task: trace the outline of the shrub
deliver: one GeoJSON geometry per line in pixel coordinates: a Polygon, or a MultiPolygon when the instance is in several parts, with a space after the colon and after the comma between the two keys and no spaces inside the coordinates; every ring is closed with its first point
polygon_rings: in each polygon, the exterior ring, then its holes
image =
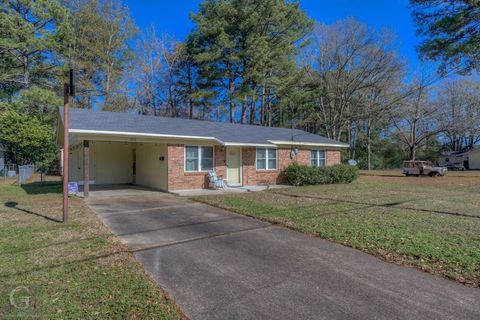
{"type": "Polygon", "coordinates": [[[329,167],[327,167],[324,169],[327,173],[328,178],[329,176],[330,182],[328,183],[350,183],[357,179],[359,175],[359,171],[357,167],[352,166],[345,164],[339,164],[329,167]]]}
{"type": "Polygon", "coordinates": [[[296,186],[316,184],[317,173],[315,168],[307,166],[295,164],[292,164],[286,168],[285,173],[286,179],[289,184],[296,186]]]}
{"type": "Polygon", "coordinates": [[[285,176],[288,183],[295,186],[324,184],[341,183],[350,183],[358,177],[359,173],[358,168],[349,165],[341,164],[323,168],[316,168],[304,165],[292,164],[285,171],[285,176]]]}

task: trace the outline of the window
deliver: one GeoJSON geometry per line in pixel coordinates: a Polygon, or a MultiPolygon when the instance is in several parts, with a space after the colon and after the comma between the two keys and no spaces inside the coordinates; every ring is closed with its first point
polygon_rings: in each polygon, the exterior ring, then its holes
{"type": "Polygon", "coordinates": [[[323,150],[312,150],[311,153],[311,165],[314,167],[324,167],[326,163],[325,151],[323,150]]]}
{"type": "Polygon", "coordinates": [[[273,148],[257,148],[256,157],[256,166],[257,170],[276,170],[277,166],[277,150],[273,148]]]}
{"type": "Polygon", "coordinates": [[[185,146],[185,172],[193,172],[206,171],[213,170],[213,162],[214,154],[213,147],[197,146],[185,146]]]}

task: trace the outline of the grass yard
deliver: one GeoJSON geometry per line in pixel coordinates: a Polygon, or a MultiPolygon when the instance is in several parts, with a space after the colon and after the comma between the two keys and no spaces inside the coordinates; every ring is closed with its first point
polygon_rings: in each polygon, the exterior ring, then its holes
{"type": "Polygon", "coordinates": [[[71,198],[70,214],[71,220],[65,224],[55,221],[61,218],[62,205],[61,186],[57,183],[44,185],[31,185],[24,188],[11,185],[0,185],[0,289],[0,319],[36,318],[47,319],[182,319],[183,317],[176,307],[146,274],[125,245],[119,242],[85,205],[81,199],[71,198]]]}
{"type": "Polygon", "coordinates": [[[306,233],[311,234],[356,248],[395,263],[412,266],[434,274],[441,275],[472,286],[480,286],[480,172],[449,172],[447,176],[435,178],[425,177],[404,177],[396,171],[383,171],[374,173],[363,173],[358,180],[351,184],[314,186],[277,189],[264,192],[232,194],[197,197],[196,200],[284,226],[306,233]]]}

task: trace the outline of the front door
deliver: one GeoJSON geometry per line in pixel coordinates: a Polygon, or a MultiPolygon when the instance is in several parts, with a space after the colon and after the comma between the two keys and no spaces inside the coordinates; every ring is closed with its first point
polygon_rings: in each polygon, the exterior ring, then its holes
{"type": "Polygon", "coordinates": [[[237,147],[227,147],[226,154],[227,177],[227,181],[228,185],[233,186],[237,186],[241,185],[241,148],[237,147]]]}

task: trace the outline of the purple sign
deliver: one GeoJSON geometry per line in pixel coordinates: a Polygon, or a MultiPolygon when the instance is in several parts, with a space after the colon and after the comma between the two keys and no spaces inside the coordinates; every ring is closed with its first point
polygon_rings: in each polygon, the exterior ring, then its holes
{"type": "Polygon", "coordinates": [[[78,189],[78,184],[75,182],[69,182],[68,187],[68,194],[75,194],[75,195],[79,192],[78,189]]]}

